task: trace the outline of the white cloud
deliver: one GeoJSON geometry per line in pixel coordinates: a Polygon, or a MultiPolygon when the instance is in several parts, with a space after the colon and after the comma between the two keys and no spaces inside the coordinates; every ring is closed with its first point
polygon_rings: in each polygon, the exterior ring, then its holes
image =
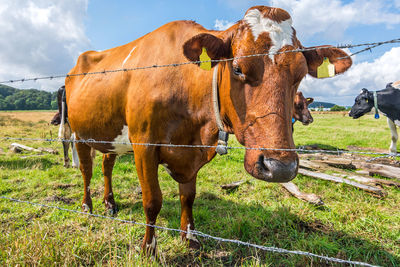
{"type": "Polygon", "coordinates": [[[362,88],[366,88],[370,90],[377,90],[384,89],[387,83],[400,80],[400,47],[394,47],[383,55],[372,62],[362,62],[354,65],[345,73],[329,79],[317,79],[307,76],[302,82],[299,88],[299,90],[304,92],[306,96],[314,97],[316,101],[320,101],[331,102],[343,105],[352,105],[356,96],[362,88]]]}
{"type": "MultiPolygon", "coordinates": [[[[88,0],[60,0],[56,1],[48,0],[0,0],[0,80],[4,80],[52,75],[57,74],[66,74],[74,65],[78,55],[89,47],[90,42],[85,33],[85,29],[84,25],[88,4],[88,0]]],[[[35,87],[39,89],[54,90],[64,83],[63,79],[51,80],[38,81],[35,83],[17,83],[10,85],[21,88],[35,87]]]]}
{"type": "Polygon", "coordinates": [[[349,3],[344,1],[334,0],[329,1],[323,0],[272,0],[268,3],[273,6],[283,8],[291,14],[297,34],[300,40],[304,40],[316,35],[320,34],[332,40],[337,39],[341,39],[346,29],[359,25],[366,25],[383,24],[390,28],[400,24],[400,14],[395,12],[390,8],[394,4],[399,6],[399,0],[392,1],[386,0],[356,0],[349,3]]]}
{"type": "Polygon", "coordinates": [[[235,22],[225,21],[227,20],[222,20],[216,19],[218,20],[215,20],[214,28],[217,30],[218,30],[222,31],[227,29],[233,25],[235,24],[235,22]]]}

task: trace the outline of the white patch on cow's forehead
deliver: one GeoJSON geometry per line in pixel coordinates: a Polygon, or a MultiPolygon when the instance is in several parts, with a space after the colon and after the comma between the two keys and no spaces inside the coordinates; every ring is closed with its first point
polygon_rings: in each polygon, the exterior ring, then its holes
{"type": "Polygon", "coordinates": [[[134,46],[128,55],[123,62],[122,67],[124,66],[124,65],[130,57],[133,52],[136,48],[136,45],[135,48],[134,46]]]}
{"type": "Polygon", "coordinates": [[[278,52],[281,48],[287,45],[293,45],[292,37],[293,37],[292,19],[290,18],[286,20],[279,23],[276,21],[263,17],[262,13],[257,9],[252,10],[248,11],[243,20],[248,23],[252,31],[255,40],[257,40],[260,34],[267,32],[272,42],[272,44],[269,53],[271,53],[269,56],[273,62],[274,60],[274,53],[278,52]]]}
{"type": "Polygon", "coordinates": [[[111,152],[113,152],[117,154],[124,154],[128,152],[132,152],[132,145],[130,144],[129,135],[129,129],[127,125],[124,125],[121,131],[121,134],[116,137],[116,138],[112,141],[116,143],[113,144],[114,148],[111,152]]]}

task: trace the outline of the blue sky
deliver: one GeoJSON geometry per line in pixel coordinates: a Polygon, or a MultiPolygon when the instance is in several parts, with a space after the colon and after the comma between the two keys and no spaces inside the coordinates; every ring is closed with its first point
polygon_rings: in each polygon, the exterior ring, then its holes
{"type": "MultiPolygon", "coordinates": [[[[170,21],[184,19],[194,20],[209,29],[221,29],[241,19],[248,8],[255,5],[266,5],[284,8],[291,14],[298,37],[304,46],[328,44],[353,44],[386,40],[400,38],[400,0],[276,0],[237,0],[159,1],[155,0],[139,1],[120,0],[116,1],[96,0],[0,0],[0,62],[0,80],[14,79],[67,73],[74,65],[79,54],[88,50],[102,50],[128,43],[170,21]]],[[[363,86],[372,90],[382,89],[389,81],[400,80],[400,43],[380,47],[354,57],[354,65],[346,74],[330,79],[318,80],[306,76],[299,88],[308,96],[312,96],[318,100],[332,102],[344,105],[351,105],[354,98],[363,86]]],[[[37,88],[45,90],[54,91],[64,82],[57,80],[17,84],[12,85],[21,88],[37,88]]]]}

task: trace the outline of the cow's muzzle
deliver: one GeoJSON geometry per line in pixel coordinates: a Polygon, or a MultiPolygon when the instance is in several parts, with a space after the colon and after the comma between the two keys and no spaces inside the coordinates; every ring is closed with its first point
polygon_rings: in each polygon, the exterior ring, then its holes
{"type": "Polygon", "coordinates": [[[361,117],[363,115],[365,115],[363,113],[359,112],[350,111],[349,114],[349,116],[353,118],[353,119],[357,119],[361,117]]]}
{"type": "Polygon", "coordinates": [[[306,126],[312,123],[313,122],[313,118],[310,118],[306,120],[301,123],[306,126]]]}
{"type": "Polygon", "coordinates": [[[283,183],[288,182],[295,178],[297,174],[299,164],[297,159],[289,163],[284,163],[278,160],[271,158],[266,158],[262,155],[256,163],[255,170],[256,168],[256,178],[269,182],[276,182],[283,183]]]}

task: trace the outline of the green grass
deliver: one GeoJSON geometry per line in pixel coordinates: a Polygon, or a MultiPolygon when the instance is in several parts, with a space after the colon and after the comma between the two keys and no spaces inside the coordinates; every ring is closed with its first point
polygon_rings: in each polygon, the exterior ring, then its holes
{"type": "MultiPolygon", "coordinates": [[[[200,170],[198,177],[197,196],[194,206],[194,216],[197,230],[216,236],[240,240],[267,246],[273,246],[293,250],[303,250],[313,253],[385,266],[400,266],[400,189],[385,187],[389,194],[385,199],[379,199],[352,187],[309,178],[300,175],[294,180],[301,190],[321,195],[327,206],[319,208],[289,196],[279,185],[256,180],[246,173],[243,167],[243,150],[231,150],[227,156],[219,156],[200,170]],[[247,180],[236,191],[224,192],[219,185],[239,180],[247,180]]],[[[232,244],[201,239],[202,247],[201,251],[192,251],[185,247],[177,233],[157,230],[159,260],[152,261],[140,255],[140,244],[144,234],[143,227],[59,211],[0,200],[0,266],[51,265],[82,266],[95,265],[132,266],[233,265],[256,266],[329,266],[334,265],[314,258],[265,252],[232,244]]],[[[5,151],[0,157],[0,195],[78,210],[83,196],[83,182],[78,170],[62,168],[62,155],[45,155],[35,156],[29,153],[18,155],[7,153],[10,141],[0,140],[0,147],[5,151]]],[[[297,145],[317,144],[342,149],[353,146],[387,149],[390,143],[390,132],[384,119],[375,120],[370,116],[355,120],[335,114],[314,115],[315,122],[309,126],[295,125],[295,140],[297,145]]],[[[125,155],[118,158],[113,174],[113,185],[116,201],[119,208],[118,218],[145,222],[140,193],[136,190],[139,185],[132,155],[125,155]]],[[[180,228],[180,208],[177,183],[160,166],[159,173],[164,202],[157,223],[164,227],[180,228]]],[[[3,119],[0,112],[0,131],[2,136],[47,138],[57,132],[57,128],[49,126],[44,121],[35,123],[3,119]]],[[[91,186],[94,209],[94,213],[104,214],[105,210],[102,202],[103,182],[101,171],[101,158],[98,152],[91,186]]],[[[33,147],[51,147],[62,151],[59,143],[17,141],[33,147]]],[[[231,140],[230,145],[238,146],[238,142],[231,140]]]]}

